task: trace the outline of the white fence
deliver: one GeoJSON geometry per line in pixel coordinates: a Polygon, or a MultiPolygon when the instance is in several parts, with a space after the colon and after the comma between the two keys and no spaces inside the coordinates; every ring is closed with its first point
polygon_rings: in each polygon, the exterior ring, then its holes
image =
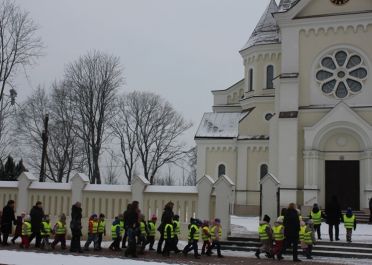
{"type": "Polygon", "coordinates": [[[115,216],[123,212],[129,203],[134,200],[139,201],[142,212],[147,219],[154,213],[160,218],[165,204],[171,200],[174,204],[174,213],[179,214],[182,225],[181,238],[185,239],[187,234],[187,227],[190,217],[196,217],[203,220],[210,220],[217,217],[221,219],[225,238],[230,231],[230,206],[233,202],[233,195],[234,185],[228,176],[222,176],[216,181],[207,175],[200,179],[195,187],[173,186],[152,186],[145,178],[138,176],[134,178],[131,185],[107,185],[89,184],[89,179],[84,174],[76,174],[69,183],[41,183],[31,174],[26,172],[22,174],[17,182],[0,181],[0,205],[5,205],[10,198],[16,201],[16,210],[17,214],[24,212],[28,213],[37,200],[43,203],[44,212],[50,215],[52,223],[56,222],[58,215],[65,213],[69,219],[72,204],[78,201],[82,203],[83,217],[83,232],[85,236],[89,216],[93,213],[103,213],[106,217],[106,224],[107,238],[110,238],[111,223],[115,216]]]}

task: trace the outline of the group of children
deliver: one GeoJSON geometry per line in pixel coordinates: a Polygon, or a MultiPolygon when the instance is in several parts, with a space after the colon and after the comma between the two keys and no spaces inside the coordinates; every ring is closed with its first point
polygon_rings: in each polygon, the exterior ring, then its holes
{"type": "MultiPolygon", "coordinates": [[[[270,217],[266,214],[261,222],[260,222],[258,230],[261,246],[256,250],[255,257],[260,258],[260,253],[265,253],[267,258],[271,258],[281,260],[283,259],[282,254],[285,241],[285,228],[283,224],[284,218],[283,210],[282,215],[277,218],[272,228],[270,224],[270,217]]],[[[299,234],[299,242],[304,255],[308,259],[313,259],[312,254],[313,247],[316,242],[315,232],[317,234],[319,239],[321,239],[320,229],[323,215],[322,216],[321,211],[313,208],[309,216],[305,222],[299,212],[300,229],[299,234]]],[[[352,231],[356,229],[356,218],[351,209],[352,208],[348,208],[345,214],[342,215],[342,219],[346,230],[346,241],[351,244],[352,231]]]]}

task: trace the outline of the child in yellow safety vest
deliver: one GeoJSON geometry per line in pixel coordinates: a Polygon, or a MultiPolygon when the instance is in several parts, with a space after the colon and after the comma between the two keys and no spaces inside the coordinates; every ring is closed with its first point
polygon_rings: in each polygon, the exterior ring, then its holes
{"type": "Polygon", "coordinates": [[[314,229],[317,233],[318,240],[321,240],[321,228],[322,218],[326,218],[325,217],[323,213],[320,209],[318,205],[318,204],[315,203],[311,212],[310,213],[309,218],[313,220],[314,229]]]}
{"type": "Polygon", "coordinates": [[[87,251],[89,251],[89,247],[92,242],[93,242],[94,246],[94,250],[98,250],[97,240],[98,238],[98,218],[97,214],[93,214],[89,219],[88,228],[88,237],[86,242],[84,246],[84,250],[87,251]]]}
{"type": "Polygon", "coordinates": [[[41,225],[41,230],[40,232],[42,240],[41,241],[41,248],[44,249],[44,248],[48,249],[50,248],[50,244],[49,240],[52,231],[50,222],[49,217],[49,215],[44,215],[41,225]]]}
{"type": "Polygon", "coordinates": [[[62,249],[66,249],[66,218],[65,214],[61,214],[59,218],[59,220],[55,225],[53,229],[53,234],[54,232],[55,236],[54,240],[51,245],[51,248],[54,249],[56,245],[60,242],[61,242],[61,247],[62,249]]]}
{"type": "Polygon", "coordinates": [[[210,233],[212,241],[212,245],[208,248],[207,255],[210,256],[212,252],[212,251],[216,246],[217,252],[217,254],[219,258],[223,258],[224,257],[221,253],[221,249],[220,242],[222,235],[222,229],[221,222],[219,218],[216,218],[214,221],[212,226],[210,230],[210,233]]]}
{"type": "Polygon", "coordinates": [[[274,244],[272,254],[274,258],[276,254],[278,260],[280,260],[284,258],[281,256],[281,252],[284,245],[284,238],[285,240],[284,232],[283,219],[285,218],[281,218],[280,215],[274,225],[273,229],[272,227],[273,233],[274,244]]]}
{"type": "Polygon", "coordinates": [[[306,223],[304,221],[300,221],[300,227],[299,236],[299,240],[301,248],[305,254],[306,245],[304,241],[306,228],[306,223]]]}
{"type": "Polygon", "coordinates": [[[200,220],[192,218],[190,218],[190,222],[188,234],[188,243],[183,250],[183,254],[186,256],[192,249],[194,252],[194,256],[196,259],[200,259],[200,255],[198,252],[198,242],[200,237],[200,233],[199,231],[202,223],[200,220]]]}
{"type": "Polygon", "coordinates": [[[149,249],[150,251],[154,251],[155,249],[153,247],[155,241],[156,229],[156,223],[157,219],[156,215],[152,215],[151,220],[148,221],[148,229],[149,233],[147,238],[149,243],[149,249]]]}
{"type": "Polygon", "coordinates": [[[178,253],[182,251],[178,249],[178,245],[180,232],[180,226],[179,215],[175,214],[173,217],[173,221],[174,235],[174,242],[173,246],[175,253],[178,253]]]}
{"type": "Polygon", "coordinates": [[[148,228],[146,224],[145,218],[143,214],[141,214],[139,218],[139,239],[138,244],[142,245],[141,246],[139,253],[139,254],[143,254],[146,246],[148,242],[147,239],[148,232],[148,228]]]}
{"type": "Polygon", "coordinates": [[[351,243],[352,241],[352,233],[353,229],[356,230],[356,224],[357,226],[356,219],[356,218],[352,211],[353,210],[349,207],[347,210],[346,214],[343,215],[343,220],[346,231],[346,239],[348,243],[351,243]]]}
{"type": "Polygon", "coordinates": [[[305,229],[302,228],[303,238],[302,244],[301,245],[303,249],[304,255],[305,255],[307,259],[313,259],[311,255],[312,255],[312,252],[313,246],[316,241],[315,237],[314,230],[313,220],[309,219],[311,220],[308,220],[306,226],[305,224],[305,229]]]}
{"type": "Polygon", "coordinates": [[[106,235],[106,227],[105,216],[102,212],[99,216],[98,224],[98,228],[97,245],[97,249],[99,250],[103,249],[101,247],[102,240],[104,235],[106,235]]]}
{"type": "Polygon", "coordinates": [[[260,222],[258,230],[261,243],[261,247],[256,250],[255,256],[259,259],[260,259],[260,253],[264,252],[265,254],[266,252],[266,257],[271,258],[272,256],[272,252],[271,254],[272,248],[272,230],[270,224],[270,217],[266,214],[261,222],[260,222]]]}
{"type": "Polygon", "coordinates": [[[113,242],[112,243],[109,248],[110,250],[115,251],[120,251],[120,244],[123,233],[121,232],[120,221],[119,217],[115,217],[115,219],[112,224],[111,229],[111,234],[113,242]]]}
{"type": "Polygon", "coordinates": [[[22,233],[21,237],[22,239],[20,247],[23,248],[29,248],[30,244],[29,237],[30,237],[32,233],[31,218],[28,214],[24,219],[24,221],[22,225],[22,233]]]}
{"type": "Polygon", "coordinates": [[[169,221],[165,224],[163,236],[164,237],[165,245],[163,251],[163,256],[168,257],[170,256],[170,251],[173,250],[174,250],[174,237],[175,237],[173,221],[169,221]]]}
{"type": "Polygon", "coordinates": [[[204,255],[206,254],[206,252],[209,248],[211,244],[210,242],[211,238],[209,223],[209,221],[208,220],[204,220],[202,226],[201,230],[201,234],[203,242],[202,250],[201,254],[204,255]]]}

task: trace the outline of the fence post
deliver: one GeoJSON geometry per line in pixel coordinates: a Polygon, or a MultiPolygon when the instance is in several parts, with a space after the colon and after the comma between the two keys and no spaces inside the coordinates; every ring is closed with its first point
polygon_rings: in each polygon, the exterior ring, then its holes
{"type": "Polygon", "coordinates": [[[230,206],[233,202],[234,197],[233,190],[235,185],[232,181],[228,176],[223,175],[219,177],[219,178],[215,183],[214,188],[215,186],[216,202],[216,210],[215,217],[220,219],[221,221],[223,231],[222,238],[225,240],[230,233],[230,206]]]}
{"type": "Polygon", "coordinates": [[[71,187],[71,200],[72,204],[76,204],[74,203],[79,202],[84,203],[82,202],[83,196],[83,190],[88,183],[90,182],[88,176],[85,176],[87,175],[81,173],[77,173],[70,179],[71,187]]]}
{"type": "Polygon", "coordinates": [[[140,176],[134,176],[131,183],[132,201],[138,201],[139,203],[140,208],[144,206],[143,204],[144,200],[144,191],[147,186],[151,184],[150,183],[145,177],[138,175],[140,176]]]}
{"type": "Polygon", "coordinates": [[[203,176],[203,177],[199,179],[197,183],[198,197],[198,202],[197,217],[202,220],[210,220],[210,202],[214,181],[210,176],[206,175],[203,176]]]}
{"type": "Polygon", "coordinates": [[[18,181],[18,192],[16,204],[16,210],[18,214],[22,213],[23,212],[28,212],[29,192],[29,186],[33,183],[31,182],[37,181],[37,178],[32,175],[32,174],[28,172],[24,172],[19,176],[18,181]]]}

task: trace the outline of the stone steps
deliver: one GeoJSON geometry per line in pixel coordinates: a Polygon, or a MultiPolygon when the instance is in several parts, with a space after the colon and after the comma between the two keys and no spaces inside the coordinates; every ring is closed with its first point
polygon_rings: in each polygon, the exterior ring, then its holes
{"type": "MultiPolygon", "coordinates": [[[[313,255],[316,256],[332,257],[347,258],[368,259],[372,259],[372,244],[364,243],[351,243],[341,242],[319,241],[314,247],[313,251],[313,255]]],[[[248,251],[246,252],[255,251],[260,246],[260,242],[258,238],[252,237],[229,237],[227,241],[221,242],[221,246],[223,250],[242,251],[248,251]]],[[[299,247],[299,253],[303,253],[302,252],[299,247]]],[[[288,250],[289,254],[292,251],[288,250]]]]}

